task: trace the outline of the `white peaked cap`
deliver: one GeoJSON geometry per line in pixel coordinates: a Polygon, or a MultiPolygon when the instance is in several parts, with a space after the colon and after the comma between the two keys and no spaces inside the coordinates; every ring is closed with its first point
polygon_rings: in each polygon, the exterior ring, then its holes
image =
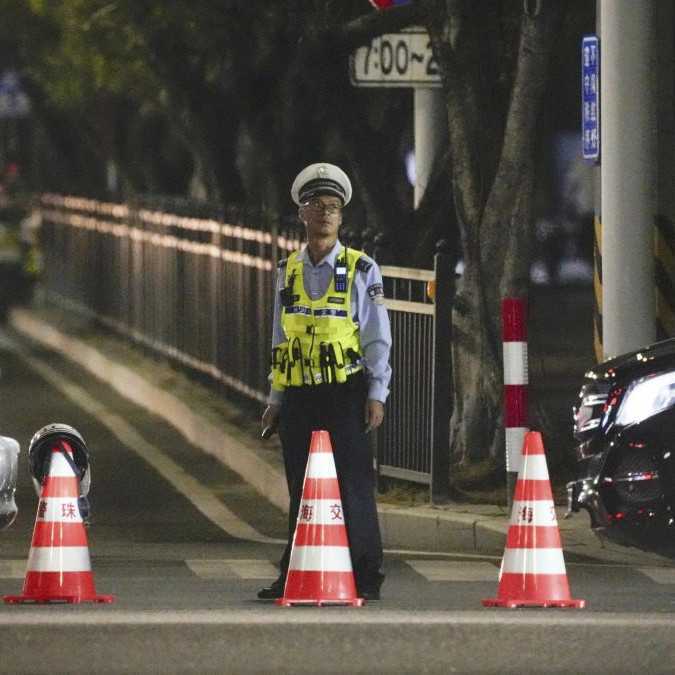
{"type": "Polygon", "coordinates": [[[352,195],[352,185],[346,173],[337,166],[329,163],[322,162],[309,165],[298,174],[291,187],[291,195],[294,202],[299,205],[318,195],[329,194],[339,197],[345,206],[350,202],[352,195]]]}

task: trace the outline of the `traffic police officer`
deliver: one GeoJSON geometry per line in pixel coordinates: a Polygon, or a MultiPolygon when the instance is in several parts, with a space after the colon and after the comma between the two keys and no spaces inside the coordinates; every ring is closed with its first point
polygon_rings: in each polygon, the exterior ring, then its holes
{"type": "Polygon", "coordinates": [[[259,591],[258,598],[271,599],[282,596],[301,497],[312,430],[325,429],[330,434],[344,510],[357,589],[361,597],[378,600],[381,582],[382,547],[375,500],[373,460],[366,434],[382,424],[391,373],[389,362],[391,335],[380,270],[374,261],[362,252],[344,246],[337,238],[344,208],[352,197],[350,178],[337,166],[318,162],[303,169],[292,184],[291,193],[307,235],[307,246],[279,262],[273,324],[271,390],[262,420],[263,428],[279,427],[290,499],[288,542],[280,562],[280,577],[270,586],[259,591]]]}

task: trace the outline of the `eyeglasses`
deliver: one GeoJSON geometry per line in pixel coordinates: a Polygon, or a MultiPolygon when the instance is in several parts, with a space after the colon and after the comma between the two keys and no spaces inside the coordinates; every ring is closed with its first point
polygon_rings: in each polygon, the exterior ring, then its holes
{"type": "Polygon", "coordinates": [[[342,209],[342,205],[333,203],[331,204],[325,204],[317,200],[311,200],[302,204],[303,207],[316,213],[324,212],[329,215],[334,215],[340,213],[342,209]]]}

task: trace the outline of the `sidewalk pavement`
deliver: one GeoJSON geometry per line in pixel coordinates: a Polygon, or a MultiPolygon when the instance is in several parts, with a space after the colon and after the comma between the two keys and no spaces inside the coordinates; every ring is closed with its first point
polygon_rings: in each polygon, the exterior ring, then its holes
{"type": "MultiPolygon", "coordinates": [[[[53,310],[49,312],[16,308],[10,315],[11,326],[19,333],[65,356],[109,384],[120,394],[161,417],[180,430],[189,442],[213,456],[240,475],[262,495],[284,512],[288,510],[288,498],[278,437],[262,442],[253,423],[242,424],[242,414],[225,401],[216,400],[212,392],[160,363],[144,356],[120,338],[93,330],[90,322],[53,310]]],[[[509,518],[506,508],[501,506],[455,503],[439,506],[403,506],[378,503],[378,510],[385,549],[502,556],[509,518]]],[[[628,565],[672,565],[672,560],[659,555],[621,546],[602,540],[590,530],[588,516],[582,512],[564,520],[564,508],[557,506],[558,522],[566,558],[571,561],[589,561],[628,565]]]]}

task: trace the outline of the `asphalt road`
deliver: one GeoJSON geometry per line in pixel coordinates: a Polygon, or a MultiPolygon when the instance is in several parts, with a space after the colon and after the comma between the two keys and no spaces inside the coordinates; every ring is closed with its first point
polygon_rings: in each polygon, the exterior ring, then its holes
{"type": "Polygon", "coordinates": [[[285,516],[215,460],[190,445],[172,427],[126,401],[80,369],[51,353],[11,337],[0,338],[0,433],[18,439],[22,446],[18,492],[19,518],[9,530],[0,533],[0,595],[20,593],[38,500],[30,482],[25,452],[31,435],[44,424],[61,421],[75,426],[85,438],[94,455],[92,498],[93,515],[88,534],[97,591],[117,596],[113,605],[0,606],[0,673],[282,672],[333,673],[514,672],[673,672],[675,615],[675,568],[642,567],[570,561],[566,567],[573,596],[587,601],[586,610],[524,610],[482,609],[481,599],[496,595],[499,558],[425,553],[387,553],[382,601],[360,608],[282,608],[256,600],[256,589],[273,578],[285,528],[285,516]]]}

